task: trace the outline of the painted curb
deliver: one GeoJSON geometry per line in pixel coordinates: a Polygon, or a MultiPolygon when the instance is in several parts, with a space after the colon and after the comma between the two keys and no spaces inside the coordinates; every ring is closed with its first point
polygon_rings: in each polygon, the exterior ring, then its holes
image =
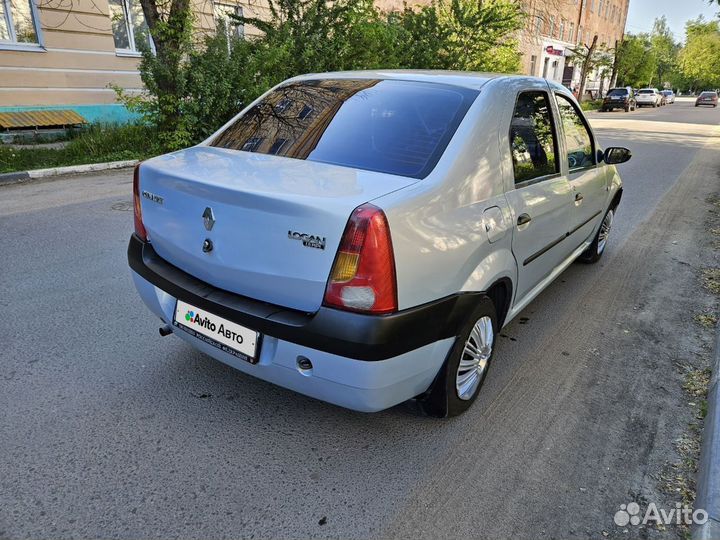
{"type": "Polygon", "coordinates": [[[716,331],[716,339],[714,353],[714,362],[707,399],[708,409],[705,423],[701,453],[698,471],[698,484],[695,505],[695,509],[703,509],[708,512],[709,518],[705,524],[695,526],[692,536],[693,540],[720,540],[720,323],[716,331]]]}
{"type": "Polygon", "coordinates": [[[92,172],[131,167],[137,164],[139,160],[125,160],[119,161],[69,166],[8,173],[0,174],[0,185],[22,182],[31,179],[51,177],[65,175],[92,172]]]}

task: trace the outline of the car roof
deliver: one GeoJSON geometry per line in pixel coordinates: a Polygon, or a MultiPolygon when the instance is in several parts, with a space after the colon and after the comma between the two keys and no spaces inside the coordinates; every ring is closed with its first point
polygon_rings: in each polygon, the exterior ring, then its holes
{"type": "Polygon", "coordinates": [[[493,73],[434,70],[361,70],[359,71],[345,71],[309,74],[302,75],[289,79],[289,81],[296,81],[326,79],[364,79],[401,80],[441,83],[478,90],[491,80],[504,78],[534,80],[545,80],[534,77],[493,73]]]}

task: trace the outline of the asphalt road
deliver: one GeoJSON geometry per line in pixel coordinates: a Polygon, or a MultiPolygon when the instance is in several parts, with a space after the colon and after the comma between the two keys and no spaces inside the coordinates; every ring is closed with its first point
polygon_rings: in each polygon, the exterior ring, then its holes
{"type": "Polygon", "coordinates": [[[713,336],[693,323],[692,314],[717,303],[697,286],[699,269],[718,264],[707,245],[708,197],[720,189],[720,110],[694,109],[691,103],[681,102],[661,109],[591,115],[602,143],[630,146],[635,158],[621,167],[626,192],[606,255],[598,265],[574,265],[504,330],[482,395],[467,415],[444,421],[420,417],[409,403],[372,416],[343,410],[245,376],[201,354],[174,337],[159,338],[157,324],[134,292],[124,253],[132,227],[130,173],[123,171],[0,187],[0,509],[0,538],[181,538],[436,537],[517,538],[658,537],[676,533],[651,530],[625,531],[613,524],[613,514],[632,499],[672,505],[678,498],[657,486],[662,469],[678,459],[673,444],[696,414],[682,390],[682,365],[696,365],[706,357],[713,336]]]}

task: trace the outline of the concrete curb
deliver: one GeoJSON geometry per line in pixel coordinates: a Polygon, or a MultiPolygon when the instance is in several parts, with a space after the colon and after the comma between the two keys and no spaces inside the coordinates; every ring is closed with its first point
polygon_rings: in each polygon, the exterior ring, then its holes
{"type": "Polygon", "coordinates": [[[705,509],[708,513],[709,519],[705,524],[695,526],[692,536],[693,540],[720,540],[720,323],[716,332],[716,340],[714,352],[714,362],[707,399],[708,409],[705,421],[701,454],[698,470],[698,484],[695,505],[695,509],[705,509]]]}
{"type": "Polygon", "coordinates": [[[125,160],[119,161],[69,166],[8,173],[0,174],[0,185],[22,182],[31,179],[50,177],[63,175],[83,173],[131,167],[138,163],[138,160],[125,160]]]}

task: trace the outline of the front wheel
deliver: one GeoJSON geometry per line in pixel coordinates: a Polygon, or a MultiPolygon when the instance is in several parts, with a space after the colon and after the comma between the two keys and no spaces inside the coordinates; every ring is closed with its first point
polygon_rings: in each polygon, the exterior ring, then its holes
{"type": "Polygon", "coordinates": [[[611,207],[607,212],[604,217],[599,229],[593,241],[587,249],[580,255],[579,260],[586,263],[595,263],[601,258],[605,250],[614,219],[614,211],[611,207]]]}
{"type": "Polygon", "coordinates": [[[495,306],[490,298],[483,298],[471,315],[460,332],[429,392],[419,403],[425,414],[439,418],[456,416],[467,410],[474,402],[485,379],[493,354],[498,325],[495,306]]]}

